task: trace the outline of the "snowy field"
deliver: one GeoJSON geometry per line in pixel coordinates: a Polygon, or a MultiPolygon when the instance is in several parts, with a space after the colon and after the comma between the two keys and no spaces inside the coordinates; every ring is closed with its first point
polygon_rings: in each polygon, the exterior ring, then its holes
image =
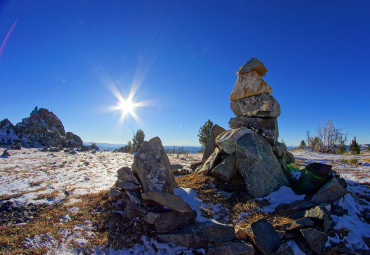
{"type": "MultiPolygon", "coordinates": [[[[103,249],[98,246],[92,247],[88,245],[94,236],[96,231],[93,217],[90,211],[85,213],[81,203],[87,196],[108,191],[115,183],[118,169],[124,166],[131,167],[133,160],[133,155],[125,153],[115,153],[103,151],[94,153],[90,152],[42,152],[37,149],[9,150],[10,157],[0,157],[0,206],[7,201],[11,201],[17,204],[26,204],[30,203],[50,207],[61,206],[61,215],[57,214],[57,223],[49,225],[58,229],[57,234],[47,233],[34,234],[30,233],[22,245],[26,249],[41,250],[50,254],[79,254],[84,251],[90,254],[181,254],[192,254],[191,250],[170,244],[159,244],[154,240],[146,237],[142,237],[142,244],[138,244],[128,250],[103,249]],[[80,219],[83,211],[83,221],[75,219],[80,219]]],[[[370,238],[370,225],[365,222],[365,218],[369,219],[370,201],[369,179],[370,175],[370,155],[335,155],[316,153],[302,150],[295,151],[294,155],[299,163],[303,165],[313,162],[321,162],[331,164],[336,171],[347,180],[350,193],[336,203],[349,211],[348,215],[341,217],[332,216],[338,230],[344,228],[352,230],[344,237],[330,237],[326,247],[345,241],[347,246],[354,249],[368,249],[363,237],[370,238]],[[339,162],[342,159],[347,159],[356,157],[361,164],[356,166],[339,162]]],[[[228,211],[219,204],[211,206],[214,214],[212,219],[208,219],[201,215],[201,207],[211,207],[196,197],[197,191],[189,188],[178,188],[174,192],[184,198],[198,213],[198,221],[212,220],[216,222],[221,218],[225,218],[228,211]]],[[[273,212],[279,205],[297,200],[301,200],[305,197],[296,195],[289,188],[283,187],[278,191],[271,194],[264,199],[270,204],[258,210],[264,213],[273,212]]],[[[201,160],[202,154],[169,154],[170,164],[180,164],[186,169],[190,169],[190,165],[201,160]]],[[[0,233],[6,233],[6,227],[2,226],[0,233]]],[[[17,225],[24,226],[28,224],[22,222],[17,225]]],[[[6,247],[1,247],[0,251],[6,251],[6,247]]],[[[49,218],[43,224],[48,224],[49,218]]]]}

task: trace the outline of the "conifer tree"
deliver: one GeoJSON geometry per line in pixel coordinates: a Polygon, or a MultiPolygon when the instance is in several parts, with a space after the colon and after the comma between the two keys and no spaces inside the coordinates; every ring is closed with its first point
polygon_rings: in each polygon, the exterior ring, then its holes
{"type": "Polygon", "coordinates": [[[211,139],[212,129],[213,125],[214,126],[213,122],[208,119],[203,126],[199,129],[199,133],[198,135],[200,144],[204,147],[206,148],[210,139],[211,139]]]}
{"type": "Polygon", "coordinates": [[[141,145],[144,143],[145,135],[143,131],[144,130],[138,129],[132,140],[132,143],[133,151],[136,152],[140,149],[141,145]]]}
{"type": "Polygon", "coordinates": [[[356,138],[355,136],[350,145],[350,148],[349,148],[351,152],[351,154],[360,154],[360,148],[356,140],[356,138]]]}

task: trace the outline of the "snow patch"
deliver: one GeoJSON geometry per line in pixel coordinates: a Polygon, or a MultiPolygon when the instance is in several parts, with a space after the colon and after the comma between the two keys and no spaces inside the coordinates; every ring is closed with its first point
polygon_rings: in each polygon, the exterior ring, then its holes
{"type": "Polygon", "coordinates": [[[267,197],[256,199],[259,200],[266,200],[271,204],[261,209],[263,210],[260,211],[268,213],[274,212],[276,208],[280,205],[285,204],[289,204],[295,201],[300,200],[304,200],[305,196],[306,195],[298,195],[294,193],[294,191],[290,188],[286,186],[282,186],[278,191],[273,192],[266,196],[267,197]]]}

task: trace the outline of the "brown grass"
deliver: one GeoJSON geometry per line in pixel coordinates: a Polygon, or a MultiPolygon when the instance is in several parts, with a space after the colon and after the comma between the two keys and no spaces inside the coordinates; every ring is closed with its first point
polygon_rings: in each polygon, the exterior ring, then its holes
{"type": "Polygon", "coordinates": [[[9,195],[0,195],[0,201],[5,200],[9,200],[15,198],[17,198],[27,193],[28,192],[20,192],[20,193],[9,195]]]}
{"type": "Polygon", "coordinates": [[[39,200],[44,199],[46,199],[50,200],[56,197],[60,194],[60,192],[56,190],[52,191],[54,192],[49,193],[41,194],[37,196],[38,201],[39,200]]]}
{"type": "Polygon", "coordinates": [[[59,229],[68,229],[73,232],[74,231],[74,226],[78,224],[86,224],[86,220],[91,220],[95,229],[95,234],[92,238],[84,237],[89,240],[88,248],[96,247],[98,245],[106,245],[107,243],[108,231],[101,227],[101,224],[108,222],[106,211],[110,209],[109,200],[103,200],[103,194],[107,191],[103,191],[99,193],[80,196],[82,201],[75,204],[66,206],[65,203],[68,201],[56,205],[48,206],[40,210],[36,216],[27,223],[22,225],[0,225],[0,254],[8,253],[13,254],[44,254],[48,251],[44,248],[37,250],[25,249],[24,244],[26,238],[31,238],[36,235],[41,235],[49,233],[60,242],[62,241],[62,237],[58,232],[59,229]],[[61,217],[68,214],[72,217],[71,221],[64,223],[60,221],[61,217]],[[72,214],[68,209],[73,206],[78,206],[80,209],[78,213],[72,214]]]}

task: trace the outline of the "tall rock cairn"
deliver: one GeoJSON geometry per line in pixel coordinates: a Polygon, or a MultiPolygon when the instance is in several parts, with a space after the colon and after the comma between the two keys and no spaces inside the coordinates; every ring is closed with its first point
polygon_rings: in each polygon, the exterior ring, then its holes
{"type": "Polygon", "coordinates": [[[280,106],[276,99],[271,94],[273,91],[271,87],[263,80],[261,76],[264,76],[268,70],[261,61],[256,58],[251,58],[246,64],[241,67],[237,73],[237,80],[230,95],[230,107],[236,116],[230,119],[229,124],[229,128],[237,128],[244,126],[252,130],[265,138],[272,146],[276,144],[279,134],[277,120],[277,118],[280,114],[280,106]]]}
{"type": "Polygon", "coordinates": [[[280,106],[276,99],[271,95],[273,89],[260,77],[265,75],[268,70],[258,58],[252,58],[246,64],[241,67],[237,73],[237,80],[230,95],[231,102],[230,107],[236,116],[231,118],[229,122],[229,126],[232,130],[224,130],[220,127],[216,125],[212,132],[211,141],[209,141],[202,160],[203,164],[196,171],[206,175],[211,175],[226,182],[230,182],[234,178],[239,178],[242,176],[247,192],[254,197],[263,197],[285,185],[289,185],[290,173],[287,164],[292,163],[294,158],[286,149],[285,145],[277,142],[279,134],[277,122],[277,118],[280,114],[280,106]]]}

